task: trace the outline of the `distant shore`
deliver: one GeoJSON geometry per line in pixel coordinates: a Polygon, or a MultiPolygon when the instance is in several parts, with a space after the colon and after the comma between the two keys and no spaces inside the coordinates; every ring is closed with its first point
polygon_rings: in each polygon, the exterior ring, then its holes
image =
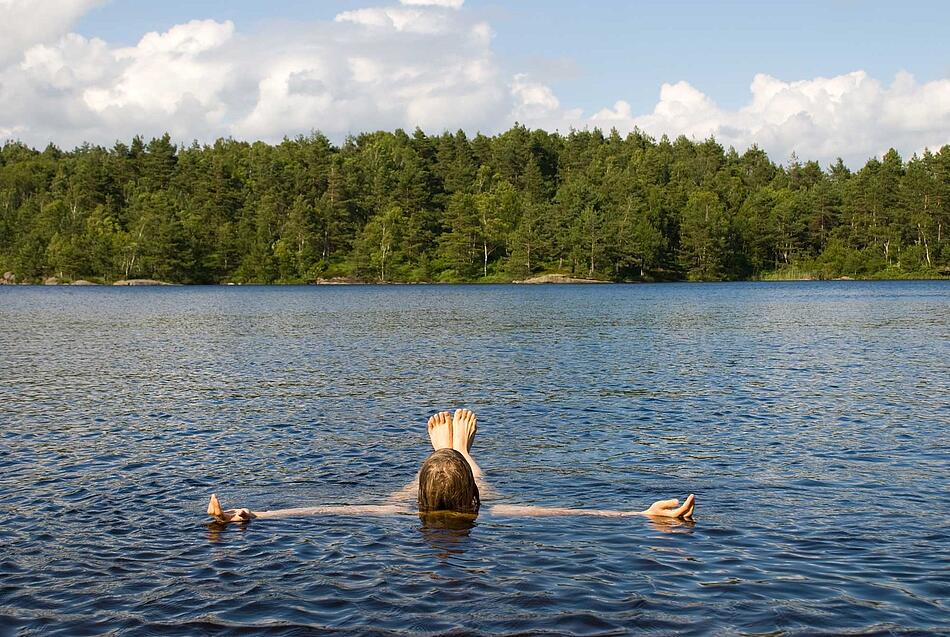
{"type": "Polygon", "coordinates": [[[0,286],[34,287],[38,286],[121,287],[182,287],[208,285],[213,286],[261,286],[276,287],[299,286],[396,286],[429,285],[586,285],[690,283],[722,283],[828,282],[907,281],[950,281],[950,276],[859,277],[842,276],[833,278],[807,277],[800,276],[794,277],[769,276],[729,281],[692,281],[684,279],[628,280],[611,281],[574,277],[562,274],[544,274],[525,279],[501,279],[466,281],[385,281],[338,277],[330,279],[318,279],[310,281],[290,281],[266,283],[251,282],[181,283],[147,279],[136,279],[109,281],[80,279],[72,280],[49,277],[43,280],[17,281],[0,281],[0,286]]]}

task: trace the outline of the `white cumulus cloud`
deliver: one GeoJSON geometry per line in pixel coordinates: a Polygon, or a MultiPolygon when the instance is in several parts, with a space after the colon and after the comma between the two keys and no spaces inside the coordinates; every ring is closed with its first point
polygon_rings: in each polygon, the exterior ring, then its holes
{"type": "Polygon", "coordinates": [[[228,83],[231,66],[212,55],[233,37],[234,26],[231,22],[219,23],[205,19],[176,26],[164,33],[150,33],[144,36],[136,46],[114,50],[112,54],[118,72],[110,78],[109,85],[101,88],[91,87],[82,92],[84,101],[93,110],[100,113],[113,109],[136,108],[146,112],[173,114],[185,98],[193,100],[208,110],[224,107],[218,98],[222,88],[228,83]]]}
{"type": "Polygon", "coordinates": [[[66,33],[76,20],[92,8],[105,2],[105,0],[0,0],[0,66],[16,59],[30,46],[55,40],[66,33]]]}
{"type": "Polygon", "coordinates": [[[504,121],[512,100],[491,52],[491,27],[460,12],[461,1],[411,1],[391,7],[374,7],[341,13],[331,22],[318,22],[249,35],[238,33],[230,21],[201,20],[178,25],[166,31],[147,33],[132,47],[116,47],[98,39],[72,34],[57,36],[54,41],[24,45],[11,62],[0,64],[0,138],[16,137],[38,147],[52,141],[67,148],[85,141],[107,144],[139,134],[149,136],[168,131],[179,141],[210,140],[222,136],[270,140],[320,129],[338,140],[348,134],[372,129],[422,126],[430,130],[457,128],[492,130],[504,121]]]}
{"type": "Polygon", "coordinates": [[[723,109],[710,97],[686,82],[662,85],[658,100],[651,112],[636,114],[625,100],[587,116],[575,110],[562,110],[556,101],[544,98],[546,87],[523,78],[512,85],[512,94],[517,104],[514,112],[522,115],[524,123],[563,130],[598,127],[628,132],[636,128],[653,135],[684,135],[697,139],[713,136],[721,143],[742,150],[754,144],[764,148],[775,161],[784,161],[793,152],[802,158],[815,159],[827,164],[840,156],[854,166],[895,146],[906,155],[950,143],[950,80],[937,80],[920,84],[909,73],[899,73],[888,87],[861,70],[841,76],[786,82],[765,74],[757,74],[751,82],[749,102],[737,110],[723,109]]]}
{"type": "Polygon", "coordinates": [[[408,0],[344,11],[331,20],[241,34],[230,21],[198,20],[143,35],[135,45],[122,47],[67,31],[74,21],[103,0],[0,0],[0,139],[15,137],[40,148],[51,141],[67,148],[86,141],[108,145],[136,134],[150,136],[169,131],[177,141],[210,141],[220,136],[271,141],[319,129],[338,141],[350,133],[395,127],[498,132],[517,122],[550,130],[592,127],[704,138],[713,134],[721,143],[743,149],[754,143],[766,149],[775,160],[783,161],[791,152],[829,164],[839,154],[854,166],[894,145],[905,154],[950,143],[950,79],[921,82],[903,72],[887,85],[861,71],[833,77],[789,81],[761,73],[751,79],[748,102],[738,109],[722,109],[713,98],[685,81],[663,84],[653,108],[638,114],[622,96],[612,105],[587,113],[562,100],[551,87],[523,73],[506,74],[492,47],[493,28],[464,7],[464,0],[408,0]]]}
{"type": "Polygon", "coordinates": [[[445,8],[460,9],[463,5],[465,0],[400,0],[401,4],[405,5],[426,6],[447,7],[445,8]]]}
{"type": "Polygon", "coordinates": [[[367,8],[348,11],[338,14],[335,19],[336,22],[348,22],[381,30],[393,30],[399,32],[426,34],[438,34],[446,32],[450,26],[450,22],[445,15],[422,9],[408,9],[400,7],[389,7],[387,8],[367,8]]]}

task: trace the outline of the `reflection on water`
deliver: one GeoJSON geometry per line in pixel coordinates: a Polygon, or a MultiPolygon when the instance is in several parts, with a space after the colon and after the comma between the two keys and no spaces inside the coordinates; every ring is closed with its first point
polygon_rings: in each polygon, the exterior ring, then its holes
{"type": "Polygon", "coordinates": [[[675,519],[649,518],[650,525],[657,531],[668,533],[689,533],[696,523],[694,519],[675,519]]]}
{"type": "Polygon", "coordinates": [[[471,532],[475,527],[475,517],[452,514],[437,513],[433,514],[420,514],[421,525],[419,529],[425,540],[440,558],[447,558],[451,556],[463,554],[467,548],[471,532]]]}
{"type": "Polygon", "coordinates": [[[423,531],[436,531],[443,530],[463,532],[465,536],[475,525],[477,515],[461,514],[450,512],[438,511],[436,512],[420,513],[419,518],[422,524],[423,531]]]}
{"type": "Polygon", "coordinates": [[[179,634],[267,632],[531,634],[900,632],[948,630],[950,543],[947,427],[950,423],[950,286],[942,282],[535,287],[423,286],[288,288],[0,288],[0,625],[13,634],[179,634]],[[696,523],[659,523],[640,518],[492,518],[487,503],[475,523],[422,520],[414,515],[265,520],[223,528],[205,523],[206,498],[215,490],[226,504],[269,509],[321,504],[375,503],[411,479],[428,452],[424,421],[431,412],[466,405],[480,414],[474,454],[505,503],[641,510],[654,499],[698,494],[696,523]]]}

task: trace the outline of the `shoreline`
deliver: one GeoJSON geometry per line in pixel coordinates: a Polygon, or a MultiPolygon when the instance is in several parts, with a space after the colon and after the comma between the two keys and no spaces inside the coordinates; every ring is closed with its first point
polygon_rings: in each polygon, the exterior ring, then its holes
{"type": "Polygon", "coordinates": [[[110,288],[133,287],[155,288],[160,287],[346,287],[437,286],[515,286],[522,287],[616,285],[724,284],[819,283],[904,282],[937,281],[950,281],[950,277],[892,278],[863,278],[842,277],[831,279],[782,278],[728,280],[722,281],[660,280],[648,281],[641,280],[631,281],[569,280],[562,280],[538,282],[513,281],[459,281],[455,282],[433,281],[389,281],[307,282],[238,283],[234,282],[214,283],[175,283],[171,282],[151,283],[130,283],[126,282],[98,283],[82,280],[70,283],[64,282],[55,284],[40,282],[1,284],[0,288],[41,287],[57,287],[110,288]]]}

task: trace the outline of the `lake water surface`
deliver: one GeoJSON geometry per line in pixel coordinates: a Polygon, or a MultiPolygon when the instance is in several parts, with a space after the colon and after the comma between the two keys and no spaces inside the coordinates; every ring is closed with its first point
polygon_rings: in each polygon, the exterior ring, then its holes
{"type": "Polygon", "coordinates": [[[642,634],[929,633],[950,631],[950,288],[947,282],[705,284],[701,285],[75,288],[0,287],[0,634],[391,634],[642,634]],[[266,519],[221,530],[208,525],[203,511],[212,490],[228,505],[258,508],[376,502],[411,479],[428,450],[424,421],[433,411],[468,406],[480,416],[474,455],[509,504],[641,509],[656,499],[697,493],[696,524],[657,525],[644,518],[501,518],[484,511],[470,530],[428,529],[415,516],[266,519]]]}

